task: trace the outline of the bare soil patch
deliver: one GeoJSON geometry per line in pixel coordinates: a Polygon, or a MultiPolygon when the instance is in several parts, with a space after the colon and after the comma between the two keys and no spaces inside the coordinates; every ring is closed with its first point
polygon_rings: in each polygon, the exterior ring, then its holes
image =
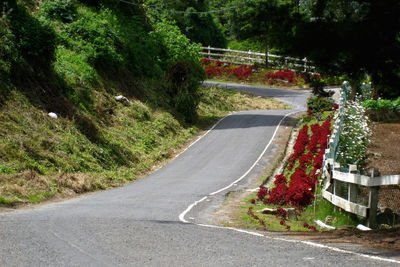
{"type": "MultiPolygon", "coordinates": [[[[373,132],[370,145],[369,146],[368,153],[367,168],[378,168],[381,175],[400,175],[400,122],[392,123],[374,122],[372,125],[372,130],[373,132]]],[[[388,208],[395,212],[400,213],[400,188],[399,184],[394,186],[385,186],[380,188],[379,195],[379,206],[388,208]]]]}

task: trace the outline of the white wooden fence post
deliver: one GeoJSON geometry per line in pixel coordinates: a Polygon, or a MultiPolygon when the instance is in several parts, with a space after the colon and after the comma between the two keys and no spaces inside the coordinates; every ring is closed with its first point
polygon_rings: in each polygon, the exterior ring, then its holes
{"type": "MultiPolygon", "coordinates": [[[[379,186],[372,186],[371,188],[370,186],[369,198],[368,223],[368,227],[372,228],[376,228],[377,222],[377,218],[378,200],[379,190],[379,186]]],[[[377,178],[375,173],[375,169],[373,169],[371,174],[371,178],[377,178]]]]}
{"type": "Polygon", "coordinates": [[[251,60],[251,50],[249,50],[248,53],[248,63],[251,64],[252,63],[251,60]]]}
{"type": "Polygon", "coordinates": [[[208,49],[208,58],[211,59],[211,49],[209,48],[211,48],[209,44],[208,49]]]}

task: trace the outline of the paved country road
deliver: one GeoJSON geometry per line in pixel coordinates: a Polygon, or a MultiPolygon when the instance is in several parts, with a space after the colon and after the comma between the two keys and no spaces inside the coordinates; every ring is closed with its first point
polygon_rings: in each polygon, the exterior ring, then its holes
{"type": "Polygon", "coordinates": [[[263,156],[273,153],[271,143],[278,125],[285,125],[284,117],[291,113],[303,110],[307,94],[291,91],[241,86],[236,89],[255,93],[259,95],[272,96],[292,104],[296,108],[291,110],[257,111],[238,112],[224,118],[210,131],[169,164],[145,178],[126,186],[107,191],[90,194],[74,199],[46,205],[31,209],[0,214],[0,266],[297,266],[393,266],[400,263],[393,255],[386,255],[381,252],[377,255],[367,254],[329,247],[319,244],[303,241],[284,240],[276,234],[252,232],[201,224],[205,211],[210,210],[213,197],[222,196],[234,187],[246,182],[247,177],[269,163],[263,156]]]}

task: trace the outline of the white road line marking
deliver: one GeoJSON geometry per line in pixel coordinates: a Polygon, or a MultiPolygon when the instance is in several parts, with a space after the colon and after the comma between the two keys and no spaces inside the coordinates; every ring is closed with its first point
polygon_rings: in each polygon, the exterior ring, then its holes
{"type": "Polygon", "coordinates": [[[325,249],[341,253],[353,255],[374,260],[383,261],[387,262],[392,263],[400,264],[400,261],[398,260],[387,258],[365,254],[347,250],[337,248],[313,242],[312,241],[296,240],[281,238],[273,237],[261,234],[256,232],[230,227],[225,227],[212,225],[202,224],[194,224],[201,227],[221,229],[234,231],[259,237],[267,238],[272,240],[281,241],[292,243],[296,243],[303,244],[313,247],[322,248],[320,249],[325,249]]]}
{"type": "MultiPolygon", "coordinates": [[[[278,131],[280,126],[286,117],[299,112],[301,111],[296,111],[287,114],[281,119],[274,132],[269,142],[264,149],[260,155],[251,167],[239,178],[227,186],[223,188],[209,194],[208,196],[211,196],[219,193],[228,189],[245,178],[253,169],[263,156],[271,144],[274,139],[276,134],[278,131]]],[[[197,201],[193,203],[184,211],[179,215],[179,218],[181,222],[187,223],[189,222],[185,220],[185,215],[195,206],[206,199],[207,199],[207,195],[200,200],[197,201]]],[[[196,142],[206,135],[208,133],[215,128],[218,123],[224,119],[225,118],[223,118],[216,124],[204,135],[196,141],[194,142],[196,142]]]]}
{"type": "MultiPolygon", "coordinates": [[[[227,229],[251,235],[260,237],[269,238],[275,240],[293,243],[297,243],[304,244],[310,246],[342,253],[349,254],[370,259],[374,260],[383,261],[387,262],[400,264],[400,260],[391,259],[377,256],[373,256],[361,253],[350,251],[308,241],[303,241],[280,238],[271,237],[258,233],[241,229],[230,227],[224,227],[212,225],[202,224],[194,224],[203,227],[221,229],[227,229]]],[[[263,156],[271,144],[274,139],[277,132],[281,124],[285,118],[293,114],[297,113],[302,111],[296,111],[287,114],[283,117],[277,126],[272,137],[267,145],[255,162],[242,176],[227,186],[214,192],[213,192],[188,206],[186,210],[182,212],[179,216],[179,220],[184,223],[190,223],[185,220],[185,215],[197,205],[202,202],[208,199],[208,197],[219,193],[228,189],[246,177],[252,170],[260,160],[263,156]]],[[[181,154],[197,142],[215,128],[226,116],[218,122],[208,131],[204,135],[199,138],[186,149],[181,154]]],[[[230,116],[231,114],[227,115],[230,116]]]]}

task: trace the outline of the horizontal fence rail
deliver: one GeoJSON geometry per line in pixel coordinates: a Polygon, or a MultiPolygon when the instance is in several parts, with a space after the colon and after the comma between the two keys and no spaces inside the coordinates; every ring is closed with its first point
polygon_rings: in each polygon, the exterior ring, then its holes
{"type": "Polygon", "coordinates": [[[284,67],[291,68],[305,72],[311,72],[315,71],[315,67],[310,65],[310,63],[306,58],[302,59],[271,54],[269,52],[267,55],[264,53],[248,51],[244,51],[229,49],[209,47],[201,47],[201,54],[206,57],[212,59],[216,59],[236,64],[266,64],[268,61],[268,66],[275,67],[284,67]]]}
{"type": "Polygon", "coordinates": [[[372,228],[376,227],[376,222],[378,207],[378,201],[379,187],[387,185],[400,185],[400,175],[394,175],[378,177],[373,170],[370,176],[362,175],[359,172],[356,165],[351,165],[347,168],[343,168],[340,164],[336,162],[339,144],[339,138],[343,128],[344,108],[347,99],[346,98],[350,88],[346,81],[342,88],[342,97],[341,97],[339,113],[336,118],[333,132],[330,138],[328,148],[325,152],[324,159],[323,176],[325,184],[322,190],[322,196],[327,200],[336,206],[341,208],[348,212],[367,218],[368,218],[368,226],[372,228]],[[365,203],[360,203],[359,189],[361,186],[366,188],[368,192],[368,196],[366,200],[360,199],[365,203]]]}

